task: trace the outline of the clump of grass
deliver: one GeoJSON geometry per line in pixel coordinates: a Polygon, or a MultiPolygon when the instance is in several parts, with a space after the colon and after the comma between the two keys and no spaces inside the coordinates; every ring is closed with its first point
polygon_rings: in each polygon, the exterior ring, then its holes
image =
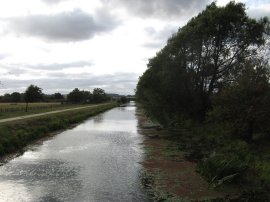
{"type": "Polygon", "coordinates": [[[204,176],[210,182],[213,187],[216,187],[221,185],[235,182],[240,183],[244,182],[245,178],[246,172],[250,167],[251,170],[251,166],[253,159],[249,147],[246,142],[240,141],[235,141],[235,142],[227,145],[220,149],[216,152],[214,151],[210,156],[206,158],[198,164],[198,172],[204,176]]]}

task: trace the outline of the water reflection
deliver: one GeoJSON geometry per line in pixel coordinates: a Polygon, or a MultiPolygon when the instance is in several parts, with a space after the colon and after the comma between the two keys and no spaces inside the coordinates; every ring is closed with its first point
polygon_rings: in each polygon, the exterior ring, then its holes
{"type": "Polygon", "coordinates": [[[147,201],[147,198],[140,184],[139,173],[142,168],[139,163],[142,159],[143,155],[140,146],[142,138],[136,131],[136,127],[135,106],[128,106],[126,107],[116,108],[88,120],[74,129],[66,131],[45,142],[41,145],[37,145],[22,156],[15,159],[0,168],[0,201],[147,201]]]}
{"type": "Polygon", "coordinates": [[[101,123],[102,122],[104,118],[104,114],[100,114],[94,117],[93,118],[94,123],[101,123]]]}
{"type": "Polygon", "coordinates": [[[78,166],[69,164],[70,163],[52,159],[37,161],[22,161],[23,159],[17,160],[19,161],[14,160],[2,168],[0,172],[0,187],[5,186],[6,190],[1,189],[0,199],[4,201],[3,199],[7,199],[8,195],[9,200],[13,198],[13,194],[21,198],[16,198],[16,201],[42,201],[44,197],[49,198],[55,198],[55,194],[58,199],[63,201],[72,200],[76,200],[75,196],[79,193],[82,187],[81,182],[78,178],[78,176],[80,169],[78,166]]]}

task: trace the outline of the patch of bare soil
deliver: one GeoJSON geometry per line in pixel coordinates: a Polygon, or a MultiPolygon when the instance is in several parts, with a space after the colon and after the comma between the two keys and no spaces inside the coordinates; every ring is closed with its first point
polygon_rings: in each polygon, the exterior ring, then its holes
{"type": "Polygon", "coordinates": [[[174,201],[180,201],[184,200],[191,201],[200,201],[216,199],[225,199],[231,194],[229,190],[225,192],[211,189],[208,182],[201,177],[196,171],[196,163],[186,160],[184,156],[184,152],[180,151],[172,145],[176,144],[169,138],[169,133],[164,130],[162,130],[157,125],[152,123],[142,114],[138,113],[138,124],[139,132],[146,137],[143,144],[145,151],[145,158],[142,164],[146,171],[145,178],[152,178],[147,180],[147,181],[151,183],[146,186],[151,189],[154,200],[159,201],[167,200],[174,201]]]}

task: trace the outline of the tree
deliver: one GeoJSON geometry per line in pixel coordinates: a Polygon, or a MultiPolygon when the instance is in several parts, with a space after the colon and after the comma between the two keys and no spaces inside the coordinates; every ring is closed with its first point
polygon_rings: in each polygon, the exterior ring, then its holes
{"type": "Polygon", "coordinates": [[[76,88],[71,92],[67,95],[67,97],[68,101],[72,103],[78,103],[82,101],[82,95],[79,89],[77,88],[76,88]]]}
{"type": "Polygon", "coordinates": [[[147,112],[164,124],[173,123],[173,120],[184,118],[190,118],[200,120],[204,119],[207,111],[212,107],[211,100],[211,96],[221,91],[224,87],[232,82],[237,74],[245,69],[246,62],[259,57],[264,46],[267,36],[269,36],[268,27],[269,23],[266,18],[257,21],[248,17],[246,13],[244,4],[240,3],[230,2],[224,7],[217,7],[215,2],[211,4],[197,16],[193,18],[175,34],[169,39],[166,46],[153,58],[149,60],[147,71],[143,75],[138,82],[136,95],[139,101],[145,106],[147,112]]]}
{"type": "Polygon", "coordinates": [[[3,102],[11,102],[11,94],[7,93],[5,93],[3,97],[3,102]]]}
{"type": "Polygon", "coordinates": [[[63,100],[64,98],[64,96],[62,94],[58,92],[59,93],[55,93],[53,96],[55,100],[63,100]]]}
{"type": "Polygon", "coordinates": [[[43,97],[42,90],[42,89],[37,86],[31,84],[26,90],[24,94],[24,98],[26,103],[26,107],[25,110],[27,113],[28,109],[28,103],[34,102],[41,101],[43,97]]]}
{"type": "Polygon", "coordinates": [[[89,103],[91,101],[92,97],[92,95],[90,91],[81,91],[77,88],[76,88],[71,92],[67,95],[67,97],[68,101],[72,103],[89,103]]]}
{"type": "Polygon", "coordinates": [[[226,87],[221,93],[217,94],[213,97],[213,101],[214,105],[213,109],[210,113],[210,118],[217,120],[221,122],[227,122],[231,124],[231,128],[233,133],[238,136],[242,137],[248,141],[251,141],[254,133],[270,133],[269,121],[270,123],[270,105],[269,107],[270,98],[269,70],[267,66],[258,66],[257,65],[255,69],[253,63],[250,67],[250,62],[246,67],[246,68],[241,74],[237,76],[236,81],[229,86],[226,87]]]}
{"type": "Polygon", "coordinates": [[[95,88],[93,91],[93,101],[94,103],[98,103],[108,100],[108,98],[104,90],[100,88],[95,88]]]}
{"type": "Polygon", "coordinates": [[[13,92],[11,95],[11,101],[14,102],[20,102],[21,100],[21,94],[18,92],[13,92]]]}
{"type": "Polygon", "coordinates": [[[121,96],[119,100],[117,101],[121,104],[124,104],[128,102],[128,100],[126,96],[121,96]]]}

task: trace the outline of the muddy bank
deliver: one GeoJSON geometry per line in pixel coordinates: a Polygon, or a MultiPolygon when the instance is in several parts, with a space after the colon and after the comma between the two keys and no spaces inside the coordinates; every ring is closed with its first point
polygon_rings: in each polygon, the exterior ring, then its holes
{"type": "Polygon", "coordinates": [[[139,133],[146,137],[143,144],[145,152],[145,158],[142,164],[145,168],[145,172],[142,177],[142,181],[144,185],[148,190],[154,201],[161,201],[165,200],[174,201],[181,201],[185,200],[188,201],[223,200],[236,198],[237,190],[234,188],[226,188],[226,190],[216,190],[210,187],[210,185],[200,174],[196,172],[196,162],[187,160],[187,151],[181,151],[179,148],[177,143],[171,137],[174,135],[180,135],[181,131],[177,131],[175,132],[163,130],[158,124],[153,123],[148,119],[144,115],[141,111],[137,111],[139,133]]]}

